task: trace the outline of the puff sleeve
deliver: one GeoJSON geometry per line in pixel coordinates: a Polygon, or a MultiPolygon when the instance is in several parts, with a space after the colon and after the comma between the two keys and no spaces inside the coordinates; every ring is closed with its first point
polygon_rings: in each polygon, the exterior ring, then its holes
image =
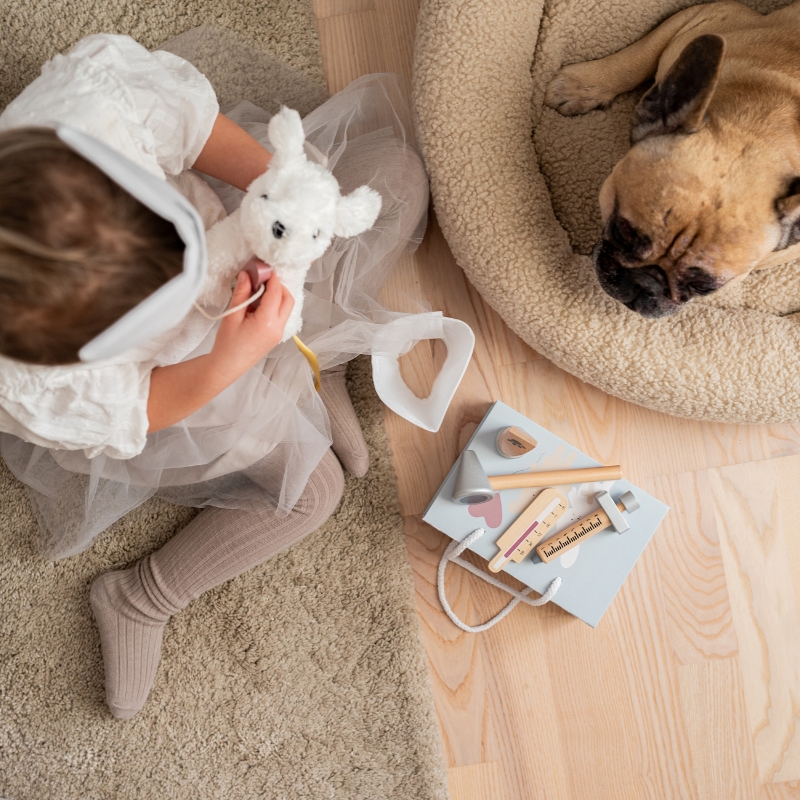
{"type": "Polygon", "coordinates": [[[215,93],[208,80],[186,60],[167,52],[151,52],[126,35],[95,34],[82,39],[65,55],[57,55],[43,66],[41,73],[0,115],[0,129],[32,125],[52,127],[61,123],[73,126],[103,141],[157,176],[176,175],[192,166],[209,137],[219,110],[215,93]]]}
{"type": "Polygon", "coordinates": [[[139,454],[145,446],[148,428],[147,405],[153,362],[146,362],[48,367],[24,364],[0,357],[0,430],[37,445],[60,450],[82,450],[89,459],[101,454],[118,459],[127,459],[139,454]]]}

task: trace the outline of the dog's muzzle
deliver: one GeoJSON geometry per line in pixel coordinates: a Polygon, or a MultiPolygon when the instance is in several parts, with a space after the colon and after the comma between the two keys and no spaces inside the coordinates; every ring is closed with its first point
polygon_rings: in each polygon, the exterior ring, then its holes
{"type": "Polygon", "coordinates": [[[669,296],[670,289],[666,274],[659,266],[653,265],[631,268],[621,265],[614,254],[615,247],[609,242],[601,238],[594,247],[592,254],[593,263],[600,285],[607,294],[630,309],[648,318],[657,318],[672,315],[682,307],[669,296]]]}

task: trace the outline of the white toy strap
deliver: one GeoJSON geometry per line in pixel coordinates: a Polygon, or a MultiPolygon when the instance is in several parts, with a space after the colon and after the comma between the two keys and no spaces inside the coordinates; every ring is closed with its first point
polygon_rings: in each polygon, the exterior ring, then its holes
{"type": "Polygon", "coordinates": [[[439,599],[446,614],[455,625],[466,632],[477,633],[487,630],[505,617],[520,601],[532,606],[540,606],[549,602],[559,589],[562,579],[558,576],[552,580],[544,594],[539,599],[531,599],[527,596],[533,589],[529,588],[521,592],[514,590],[497,579],[485,573],[459,556],[462,552],[485,534],[485,528],[478,528],[460,542],[452,541],[444,552],[438,566],[437,583],[439,599]],[[475,626],[470,626],[461,621],[453,611],[446,597],[445,588],[445,572],[448,561],[452,561],[488,583],[513,596],[512,600],[496,615],[485,623],[475,626]]]}

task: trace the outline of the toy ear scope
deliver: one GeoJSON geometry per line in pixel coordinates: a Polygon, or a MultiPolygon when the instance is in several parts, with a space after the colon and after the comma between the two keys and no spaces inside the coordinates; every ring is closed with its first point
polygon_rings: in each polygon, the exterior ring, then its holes
{"type": "Polygon", "coordinates": [[[91,362],[111,358],[172,328],[188,314],[200,292],[207,269],[206,239],[203,223],[198,213],[188,200],[168,183],[153,175],[103,143],[80,131],[65,125],[60,125],[55,129],[59,139],[105,174],[152,211],[172,223],[184,243],[183,270],[80,349],[79,357],[82,362],[91,362]]]}
{"type": "MultiPolygon", "coordinates": [[[[83,363],[111,358],[172,328],[188,314],[200,293],[207,270],[206,238],[202,219],[188,200],[167,182],[151,174],[124,156],[93,137],[69,126],[60,125],[55,129],[59,139],[158,215],[172,222],[185,245],[182,271],[80,349],[79,358],[83,363]]],[[[383,327],[376,338],[372,358],[375,387],[380,399],[393,410],[416,425],[430,431],[437,431],[470,360],[474,344],[474,334],[463,321],[443,317],[439,311],[397,319],[383,327]],[[417,398],[402,379],[397,358],[420,340],[442,338],[447,345],[448,355],[428,398],[417,398]]],[[[315,384],[319,390],[319,368],[312,353],[298,340],[298,347],[315,370],[315,384]]],[[[255,291],[270,276],[258,272],[250,280],[255,291]]],[[[261,295],[248,299],[247,303],[257,305],[261,295]]]]}

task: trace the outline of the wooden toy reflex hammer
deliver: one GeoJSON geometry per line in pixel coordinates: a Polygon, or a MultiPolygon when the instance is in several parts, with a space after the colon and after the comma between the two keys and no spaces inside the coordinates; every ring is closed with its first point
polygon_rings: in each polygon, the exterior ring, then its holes
{"type": "Polygon", "coordinates": [[[538,472],[527,472],[493,476],[487,476],[475,452],[468,449],[462,453],[457,466],[452,495],[454,502],[467,505],[489,502],[499,490],[519,488],[546,487],[596,481],[617,480],[622,477],[620,465],[538,472]]]}

